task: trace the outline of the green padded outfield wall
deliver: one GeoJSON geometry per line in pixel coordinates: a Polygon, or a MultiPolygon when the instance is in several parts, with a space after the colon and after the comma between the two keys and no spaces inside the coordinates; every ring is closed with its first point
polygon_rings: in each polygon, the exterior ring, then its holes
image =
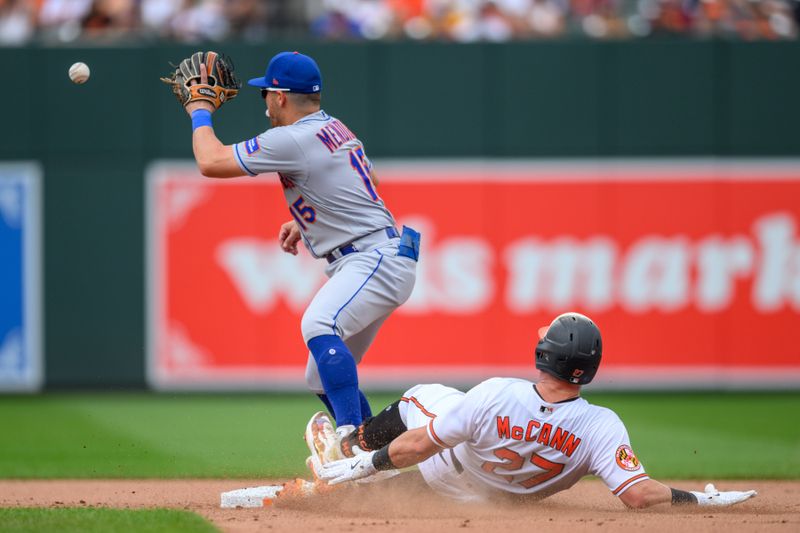
{"type": "MultiPolygon", "coordinates": [[[[592,157],[725,155],[748,156],[800,156],[796,124],[800,123],[800,43],[740,43],[717,41],[661,41],[594,43],[587,40],[533,43],[457,45],[453,44],[276,42],[258,46],[233,44],[215,47],[233,56],[243,79],[262,73],[269,56],[283,49],[299,49],[316,57],[324,73],[324,108],[343,119],[367,144],[371,157],[592,157]]],[[[191,157],[189,121],[157,78],[168,70],[168,63],[188,55],[192,47],[162,46],[107,48],[0,48],[0,62],[10,74],[0,136],[0,160],[39,160],[44,168],[45,248],[44,258],[46,383],[51,387],[135,387],[144,385],[144,169],[149,160],[191,157]],[[92,77],[85,86],[73,85],[67,78],[67,67],[79,60],[91,65],[92,77]]],[[[215,120],[218,135],[227,143],[250,137],[265,128],[264,107],[255,90],[245,89],[238,99],[225,107],[215,120]]]]}

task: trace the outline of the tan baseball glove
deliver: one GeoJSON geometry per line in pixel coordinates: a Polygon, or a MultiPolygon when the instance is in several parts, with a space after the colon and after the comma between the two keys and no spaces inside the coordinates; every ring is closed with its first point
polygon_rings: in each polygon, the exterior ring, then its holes
{"type": "Polygon", "coordinates": [[[185,107],[188,103],[200,100],[209,102],[217,109],[237,95],[242,83],[235,76],[232,60],[228,57],[212,51],[204,52],[197,51],[190,57],[183,60],[169,76],[160,78],[165,83],[170,85],[174,94],[181,105],[185,107]],[[207,75],[207,83],[201,83],[201,72],[200,68],[201,64],[205,64],[207,75]]]}

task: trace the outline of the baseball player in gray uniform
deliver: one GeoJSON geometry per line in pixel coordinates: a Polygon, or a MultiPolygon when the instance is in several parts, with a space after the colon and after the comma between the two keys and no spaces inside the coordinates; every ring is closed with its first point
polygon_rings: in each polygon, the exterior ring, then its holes
{"type": "Polygon", "coordinates": [[[558,316],[548,328],[542,328],[534,357],[541,376],[535,384],[524,379],[492,378],[464,393],[438,384],[417,385],[406,392],[402,398],[345,436],[337,435],[319,412],[311,421],[320,427],[309,446],[312,455],[307,462],[316,476],[333,484],[385,474],[416,464],[427,484],[436,492],[460,501],[480,501],[507,493],[539,499],[570,488],[588,473],[599,477],[624,504],[634,509],[667,503],[722,506],[737,504],[757,495],[755,490],[718,492],[710,483],[703,492],[675,489],[650,478],[634,452],[625,425],[612,410],[590,404],[580,396],[581,386],[592,382],[603,355],[600,330],[588,317],[573,312],[558,316]]]}
{"type": "MultiPolygon", "coordinates": [[[[214,107],[203,101],[190,102],[185,106],[193,121],[193,151],[202,175],[221,178],[277,172],[292,219],[280,227],[279,240],[283,251],[296,255],[300,239],[314,257],[326,260],[328,280],[315,296],[304,314],[301,325],[303,338],[310,351],[306,373],[307,385],[318,395],[335,418],[338,427],[347,432],[372,414],[369,405],[359,387],[356,366],[374,339],[381,325],[395,309],[408,299],[414,286],[420,234],[409,228],[398,231],[393,217],[376,191],[376,175],[362,143],[344,124],[320,109],[321,74],[313,59],[297,52],[282,52],[272,58],[263,77],[253,78],[248,84],[261,88],[272,128],[250,139],[233,145],[225,146],[215,136],[210,117],[214,107]]],[[[208,83],[205,65],[200,65],[200,84],[208,83]]]]}

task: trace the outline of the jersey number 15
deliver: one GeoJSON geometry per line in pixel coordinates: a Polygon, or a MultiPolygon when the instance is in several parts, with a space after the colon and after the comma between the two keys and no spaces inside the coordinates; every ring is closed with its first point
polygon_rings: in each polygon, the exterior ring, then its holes
{"type": "Polygon", "coordinates": [[[304,231],[308,227],[302,222],[313,223],[316,221],[316,212],[313,207],[305,203],[305,199],[301,196],[292,204],[293,209],[290,208],[290,211],[295,220],[304,231]]]}
{"type": "Polygon", "coordinates": [[[350,159],[351,165],[361,177],[364,182],[365,186],[373,201],[378,201],[379,198],[374,190],[371,178],[370,166],[371,166],[363,150],[363,146],[350,150],[350,159]]]}

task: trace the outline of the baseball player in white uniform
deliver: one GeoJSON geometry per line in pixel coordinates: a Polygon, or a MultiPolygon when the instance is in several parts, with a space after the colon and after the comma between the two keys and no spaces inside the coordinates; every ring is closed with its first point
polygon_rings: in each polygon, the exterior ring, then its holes
{"type": "Polygon", "coordinates": [[[438,493],[462,501],[480,501],[508,493],[539,499],[569,488],[587,474],[599,477],[612,493],[633,509],[662,503],[712,505],[733,505],[756,495],[755,491],[719,492],[710,484],[703,493],[670,488],[650,478],[633,451],[625,425],[612,410],[590,404],[580,396],[580,387],[592,381],[601,360],[602,344],[599,328],[587,317],[573,312],[557,317],[548,328],[541,328],[535,363],[541,378],[535,383],[523,379],[495,378],[484,381],[466,393],[440,385],[417,385],[406,392],[400,400],[346,436],[336,435],[326,419],[318,413],[310,422],[314,436],[310,465],[316,476],[333,484],[365,478],[381,472],[417,465],[427,484],[438,493]]]}
{"type": "MultiPolygon", "coordinates": [[[[272,128],[250,139],[233,145],[225,146],[215,137],[210,117],[214,107],[202,101],[187,104],[186,108],[193,119],[193,150],[200,170],[205,176],[221,178],[276,172],[282,184],[291,219],[280,227],[279,240],[283,251],[296,255],[298,243],[301,239],[312,256],[328,261],[326,272],[329,279],[314,297],[302,318],[301,331],[310,352],[307,365],[306,380],[310,389],[318,394],[341,428],[355,427],[372,414],[369,405],[359,387],[356,366],[374,339],[381,325],[395,309],[407,300],[414,286],[420,234],[409,228],[398,231],[393,217],[376,191],[377,178],[362,142],[341,122],[320,109],[321,73],[313,59],[297,52],[284,52],[272,57],[264,77],[253,78],[248,84],[261,88],[272,128]]],[[[201,83],[206,84],[206,65],[200,65],[201,83]]]]}

